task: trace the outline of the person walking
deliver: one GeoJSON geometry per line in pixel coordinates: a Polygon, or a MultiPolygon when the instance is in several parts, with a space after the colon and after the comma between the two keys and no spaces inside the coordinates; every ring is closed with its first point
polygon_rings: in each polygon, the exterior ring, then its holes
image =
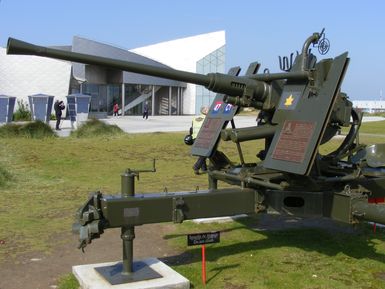
{"type": "Polygon", "coordinates": [[[146,120],[148,119],[149,109],[148,101],[147,100],[144,104],[143,115],[143,119],[147,119],[146,120]]]}
{"type": "Polygon", "coordinates": [[[60,127],[61,118],[62,114],[62,110],[66,109],[63,101],[56,100],[55,104],[54,105],[55,114],[56,118],[56,130],[61,130],[60,127]]]}

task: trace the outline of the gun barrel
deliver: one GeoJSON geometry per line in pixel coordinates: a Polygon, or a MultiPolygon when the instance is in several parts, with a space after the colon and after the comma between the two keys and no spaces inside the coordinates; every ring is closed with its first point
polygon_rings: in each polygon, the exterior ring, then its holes
{"type": "Polygon", "coordinates": [[[7,46],[7,54],[33,55],[81,63],[100,66],[125,71],[158,77],[191,83],[204,86],[211,91],[232,96],[242,96],[246,90],[251,93],[250,97],[254,97],[259,101],[263,101],[270,92],[269,86],[266,82],[248,77],[241,77],[218,73],[209,73],[206,75],[184,71],[150,65],[108,58],[104,57],[73,52],[31,44],[17,39],[9,38],[7,46]]]}
{"type": "Polygon", "coordinates": [[[226,141],[231,140],[236,143],[238,142],[242,142],[251,140],[260,139],[273,136],[276,130],[276,127],[271,125],[265,124],[267,125],[248,127],[244,128],[230,129],[222,130],[221,132],[221,136],[222,140],[226,141]]]}
{"type": "Polygon", "coordinates": [[[7,54],[30,55],[34,55],[75,62],[100,66],[137,73],[181,81],[207,86],[210,84],[210,78],[205,75],[160,67],[132,62],[85,54],[73,52],[36,45],[12,38],[9,38],[7,45],[7,54]]]}

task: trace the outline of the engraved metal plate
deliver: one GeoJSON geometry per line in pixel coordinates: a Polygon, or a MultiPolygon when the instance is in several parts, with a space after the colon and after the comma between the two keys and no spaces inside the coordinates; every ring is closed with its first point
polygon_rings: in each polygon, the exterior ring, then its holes
{"type": "Polygon", "coordinates": [[[302,163],[310,140],[313,134],[316,122],[290,120],[292,121],[285,121],[283,128],[281,131],[280,136],[272,157],[274,159],[287,161],[299,163],[302,163]]]}

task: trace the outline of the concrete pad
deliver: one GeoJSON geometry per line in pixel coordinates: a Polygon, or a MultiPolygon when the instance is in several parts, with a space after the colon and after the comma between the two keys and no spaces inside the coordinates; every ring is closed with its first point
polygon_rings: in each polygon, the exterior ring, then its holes
{"type": "Polygon", "coordinates": [[[247,217],[247,215],[245,214],[240,214],[238,215],[221,217],[205,218],[192,219],[194,220],[191,220],[195,223],[222,223],[231,222],[237,219],[247,217]]]}
{"type": "Polygon", "coordinates": [[[190,281],[156,258],[149,258],[141,261],[145,263],[152,269],[164,277],[150,280],[141,281],[116,285],[112,285],[97,272],[94,268],[106,266],[112,266],[120,262],[113,262],[94,264],[73,266],[73,273],[77,279],[82,289],[151,289],[149,288],[158,289],[164,289],[168,288],[177,289],[190,289],[190,281]]]}

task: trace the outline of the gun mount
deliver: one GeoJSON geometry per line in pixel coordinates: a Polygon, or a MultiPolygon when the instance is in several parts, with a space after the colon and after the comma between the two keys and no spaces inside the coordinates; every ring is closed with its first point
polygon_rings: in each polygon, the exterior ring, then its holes
{"type": "Polygon", "coordinates": [[[108,196],[97,191],[79,211],[77,219],[80,235],[80,249],[102,234],[104,229],[121,227],[124,246],[124,272],[131,272],[132,251],[133,229],[135,225],[171,221],[176,222],[203,217],[223,216],[244,213],[266,212],[271,209],[283,213],[307,216],[323,216],[349,223],[355,223],[364,220],[385,223],[385,206],[368,203],[368,198],[385,198],[385,145],[362,146],[357,141],[362,115],[354,109],[346,94],[341,91],[340,87],[349,62],[348,53],[319,61],[309,50],[310,45],[318,43],[322,34],[314,33],[305,42],[301,52],[287,72],[258,74],[259,62],[252,63],[244,76],[239,76],[240,67],[233,67],[228,74],[212,73],[205,75],[129,62],[38,46],[9,38],[7,53],[35,55],[95,65],[197,84],[218,93],[211,106],[204,123],[192,148],[193,155],[208,157],[211,161],[208,172],[209,190],[203,191],[135,195],[134,182],[135,172],[130,170],[122,178],[122,196],[108,196]],[[261,110],[259,125],[239,129],[235,127],[233,116],[238,113],[240,107],[252,107],[261,110]],[[265,139],[265,148],[257,154],[259,162],[245,162],[240,143],[255,139],[265,139]],[[351,127],[338,149],[323,156],[319,151],[320,145],[329,141],[341,127],[351,127]],[[240,157],[240,164],[234,164],[218,148],[219,141],[231,141],[235,143],[240,157]],[[218,180],[238,187],[228,189],[217,189],[218,180]],[[230,121],[232,127],[225,129],[230,121]]]}

